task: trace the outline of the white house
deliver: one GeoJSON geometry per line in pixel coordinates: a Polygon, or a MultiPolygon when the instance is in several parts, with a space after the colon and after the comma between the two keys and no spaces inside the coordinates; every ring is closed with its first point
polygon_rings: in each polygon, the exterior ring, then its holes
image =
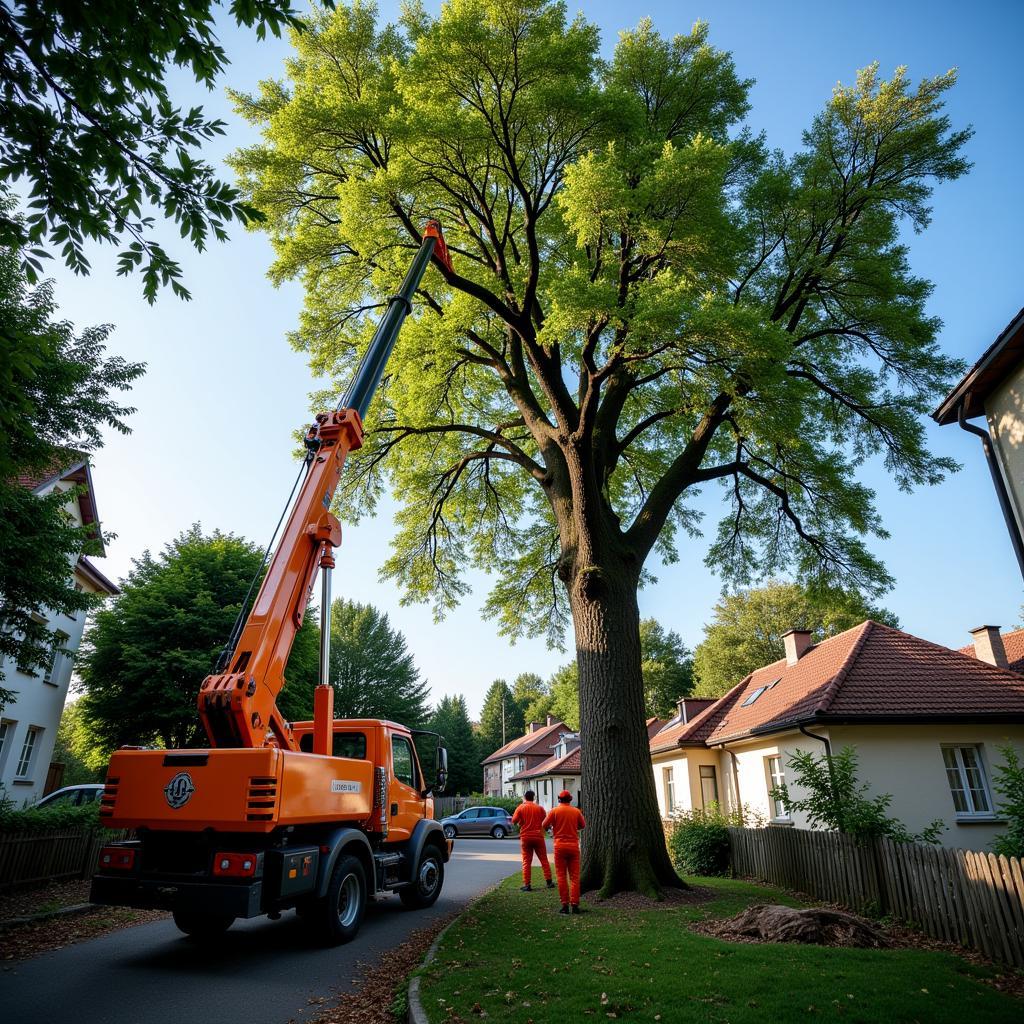
{"type": "MultiPolygon", "coordinates": [[[[68,692],[72,671],[72,661],[81,641],[86,615],[84,611],[72,616],[45,610],[41,616],[55,637],[50,658],[46,666],[28,672],[8,659],[3,661],[4,687],[16,693],[15,700],[0,712],[0,783],[6,796],[18,805],[34,802],[44,794],[57,730],[68,692]]],[[[23,478],[19,481],[41,497],[57,490],[69,491],[79,485],[86,490],[75,499],[69,497],[68,512],[79,525],[96,525],[98,538],[102,545],[90,467],[85,459],[60,472],[41,478],[23,478]]],[[[87,557],[81,555],[68,566],[76,587],[84,591],[109,595],[119,591],[87,557]]]]}
{"type": "Polygon", "coordinates": [[[526,768],[509,778],[511,796],[521,796],[529,789],[535,792],[537,802],[546,809],[556,806],[558,794],[564,790],[570,791],[578,805],[580,801],[581,751],[579,734],[563,726],[551,748],[552,755],[533,767],[526,768]]]}
{"type": "Polygon", "coordinates": [[[1005,638],[1015,657],[1010,658],[997,627],[983,626],[973,631],[974,646],[958,652],[870,620],[816,645],[805,631],[790,631],[785,638],[786,658],[752,672],[723,697],[691,717],[681,712],[650,740],[655,784],[663,817],[716,802],[725,809],[748,808],[763,820],[780,827],[808,827],[808,822],[772,798],[771,791],[784,781],[798,798],[788,760],[798,749],[819,755],[853,746],[859,758],[859,777],[873,794],[893,796],[888,812],[916,833],[938,818],[945,824],[938,841],[947,847],[984,850],[1003,826],[992,785],[993,771],[1002,762],[1001,747],[1011,746],[1024,756],[1024,676],[1015,670],[1024,654],[1024,631],[1005,638]]]}
{"type": "Polygon", "coordinates": [[[522,771],[532,768],[549,759],[558,739],[559,732],[568,731],[568,726],[548,715],[545,723],[531,722],[525,734],[510,741],[483,760],[483,791],[485,795],[510,797],[517,795],[516,785],[511,779],[522,771]]]}

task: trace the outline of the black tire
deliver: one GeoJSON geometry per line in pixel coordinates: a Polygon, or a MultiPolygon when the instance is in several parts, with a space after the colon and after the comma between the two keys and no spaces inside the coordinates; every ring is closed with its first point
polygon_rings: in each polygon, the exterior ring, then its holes
{"type": "Polygon", "coordinates": [[[443,832],[446,839],[451,840],[455,839],[457,835],[457,831],[454,825],[447,824],[443,826],[443,832]]]}
{"type": "Polygon", "coordinates": [[[316,917],[323,941],[329,945],[338,945],[352,940],[358,932],[365,912],[367,901],[367,886],[364,868],[355,856],[341,854],[337,860],[324,898],[318,901],[316,917]]]}
{"type": "Polygon", "coordinates": [[[414,877],[410,884],[398,890],[402,904],[411,909],[426,909],[436,902],[442,890],[444,881],[444,862],[442,852],[434,845],[424,846],[414,877]]]}
{"type": "Polygon", "coordinates": [[[494,839],[504,839],[507,834],[506,827],[498,825],[492,829],[491,834],[494,839]]]}
{"type": "Polygon", "coordinates": [[[193,941],[199,943],[209,942],[215,940],[224,934],[231,926],[236,919],[233,915],[176,910],[172,913],[175,925],[193,941]]]}

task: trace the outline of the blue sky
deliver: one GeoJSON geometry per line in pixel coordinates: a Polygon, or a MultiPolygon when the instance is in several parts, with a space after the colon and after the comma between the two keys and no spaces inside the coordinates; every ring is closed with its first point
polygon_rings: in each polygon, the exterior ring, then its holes
{"type": "MultiPolygon", "coordinates": [[[[290,431],[308,421],[308,394],[318,383],[284,339],[302,304],[298,285],[274,289],[264,277],[272,255],[265,237],[234,230],[230,242],[197,255],[169,232],[165,244],[180,257],[194,301],[183,304],[168,293],[147,307],[138,280],[116,278],[112,250],[92,251],[93,274],[80,279],[61,269],[54,274],[61,313],[78,325],[113,323],[110,349],[149,366],[130,399],[137,408],[131,436],[112,435],[94,462],[99,510],[107,529],[117,534],[102,568],[118,579],[145,548],[157,549],[194,521],[265,542],[293,478],[290,431]]],[[[630,7],[603,1],[580,6],[586,17],[601,26],[604,49],[610,52],[619,31],[647,14],[664,35],[687,30],[696,18],[710,21],[713,44],[733,52],[741,76],[754,78],[750,126],[765,131],[771,144],[791,151],[837,81],[850,82],[857,68],[878,59],[885,73],[905,63],[914,79],[958,67],[961,78],[947,106],[955,125],[974,124],[976,133],[968,152],[975,165],[969,177],[939,189],[930,230],[910,239],[913,270],[936,283],[929,309],[944,321],[943,348],[972,362],[1024,303],[1020,279],[1024,213],[1019,180],[1024,160],[1024,126],[1015,75],[1024,23],[1024,5],[1013,2],[821,2],[749,0],[649,3],[630,7]]],[[[957,458],[965,468],[939,487],[902,495],[877,466],[865,470],[892,538],[875,545],[898,583],[884,601],[911,632],[943,644],[965,644],[968,629],[982,623],[1017,624],[1024,594],[978,441],[957,428],[928,426],[933,449],[957,458]]],[[[509,645],[478,615],[488,579],[473,575],[474,592],[454,615],[436,625],[425,607],[402,608],[392,586],[377,579],[393,530],[388,508],[375,519],[346,529],[333,592],[382,607],[404,633],[435,697],[462,692],[476,715],[491,679],[528,670],[547,675],[566,658],[535,640],[509,645]]],[[[641,610],[697,644],[722,583],[703,565],[707,541],[685,548],[677,565],[653,568],[659,582],[641,593],[641,610]]],[[[289,45],[277,39],[264,43],[224,22],[221,37],[233,62],[221,84],[248,90],[262,78],[280,76],[289,45]]],[[[176,92],[182,104],[198,102],[228,122],[228,135],[206,151],[215,160],[254,137],[234,116],[221,88],[208,93],[181,77],[176,92]]],[[[710,533],[716,521],[718,493],[710,489],[703,501],[710,533]]],[[[395,17],[397,3],[381,3],[382,17],[395,17]]]]}

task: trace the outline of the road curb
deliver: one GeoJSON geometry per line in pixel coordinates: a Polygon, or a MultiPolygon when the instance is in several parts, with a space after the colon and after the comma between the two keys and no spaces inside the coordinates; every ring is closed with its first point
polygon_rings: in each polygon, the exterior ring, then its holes
{"type": "MultiPolygon", "coordinates": [[[[454,925],[478,902],[499,887],[506,879],[501,879],[478,894],[468,902],[464,909],[439,932],[428,949],[420,966],[417,970],[421,970],[432,962],[444,937],[449,929],[454,925]]],[[[418,973],[410,980],[407,992],[407,1008],[406,1021],[410,1024],[429,1024],[429,1019],[422,1005],[420,998],[420,984],[421,978],[418,973]]]]}
{"type": "Polygon", "coordinates": [[[96,905],[89,903],[83,903],[29,916],[8,919],[0,921],[0,932],[15,927],[47,920],[52,918],[66,916],[74,916],[98,909],[96,905]]]}

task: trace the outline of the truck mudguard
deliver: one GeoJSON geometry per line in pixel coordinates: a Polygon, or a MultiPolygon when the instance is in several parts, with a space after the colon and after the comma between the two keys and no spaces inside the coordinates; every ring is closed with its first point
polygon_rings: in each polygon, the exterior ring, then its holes
{"type": "Polygon", "coordinates": [[[407,848],[410,860],[410,877],[414,878],[423,848],[429,838],[434,838],[445,862],[449,860],[448,851],[448,845],[439,822],[432,819],[422,819],[417,823],[409,840],[407,848]]]}
{"type": "MultiPolygon", "coordinates": [[[[359,846],[349,851],[360,857],[366,869],[367,895],[376,894],[376,873],[374,869],[373,851],[366,835],[358,829],[350,827],[340,827],[328,835],[322,842],[320,846],[329,846],[329,852],[321,856],[316,892],[317,897],[325,897],[334,867],[341,852],[352,846],[359,846]]],[[[417,828],[425,822],[421,821],[417,828]]]]}

